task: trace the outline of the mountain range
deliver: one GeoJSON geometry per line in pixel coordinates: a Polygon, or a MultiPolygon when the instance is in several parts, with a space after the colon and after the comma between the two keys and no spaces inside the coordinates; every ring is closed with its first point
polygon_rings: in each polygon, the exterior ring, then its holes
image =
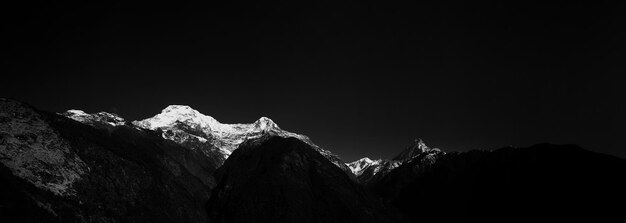
{"type": "Polygon", "coordinates": [[[317,146],[306,136],[284,130],[268,117],[262,117],[250,124],[225,124],[188,106],[171,104],[154,117],[130,122],[115,114],[104,112],[91,114],[75,109],[60,113],[42,111],[25,103],[10,99],[0,99],[0,222],[417,222],[428,221],[451,222],[523,222],[539,220],[588,220],[601,221],[620,216],[625,196],[626,161],[620,158],[588,151],[573,145],[540,144],[527,148],[508,147],[490,151],[448,152],[427,146],[419,137],[392,160],[362,158],[348,164],[329,151],[317,146]]]}

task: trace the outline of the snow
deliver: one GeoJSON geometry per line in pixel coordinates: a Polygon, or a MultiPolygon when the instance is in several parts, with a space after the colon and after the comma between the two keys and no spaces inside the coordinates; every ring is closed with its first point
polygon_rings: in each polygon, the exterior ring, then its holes
{"type": "Polygon", "coordinates": [[[71,109],[59,114],[67,117],[82,123],[90,125],[94,125],[96,123],[101,123],[113,126],[125,125],[125,120],[117,115],[115,114],[104,112],[100,112],[92,114],[87,113],[81,110],[75,109],[71,109]]]}
{"type": "MultiPolygon", "coordinates": [[[[264,116],[260,118],[252,123],[226,124],[218,121],[213,117],[203,114],[187,105],[169,105],[153,117],[138,121],[132,121],[133,127],[143,129],[155,130],[159,129],[163,131],[162,136],[164,138],[182,144],[190,140],[196,140],[202,143],[210,144],[214,147],[219,149],[224,158],[227,158],[239,145],[247,140],[256,139],[260,138],[266,135],[274,135],[284,137],[293,137],[301,140],[310,145],[330,161],[345,171],[349,171],[349,169],[340,159],[330,152],[321,148],[313,143],[308,137],[283,130],[271,119],[264,116]]],[[[93,125],[97,123],[104,123],[112,126],[123,125],[126,123],[122,118],[114,114],[103,112],[93,114],[89,114],[81,110],[73,109],[61,114],[65,116],[86,124],[93,125]]]]}
{"type": "Polygon", "coordinates": [[[401,161],[389,160],[385,160],[381,159],[373,160],[367,157],[363,158],[348,164],[347,165],[350,169],[354,175],[359,176],[363,174],[367,169],[372,169],[372,175],[376,175],[382,172],[387,173],[392,170],[400,166],[402,163],[401,161]]]}
{"type": "Polygon", "coordinates": [[[264,130],[276,128],[277,129],[279,128],[277,124],[275,123],[270,119],[266,117],[261,117],[261,118],[257,120],[254,124],[255,124],[255,128],[257,128],[260,130],[264,130]]]}
{"type": "Polygon", "coordinates": [[[405,163],[411,161],[415,157],[420,154],[426,153],[426,155],[421,159],[430,163],[434,163],[436,159],[436,154],[443,153],[440,149],[436,148],[431,148],[427,146],[421,138],[416,138],[411,146],[402,152],[401,154],[407,154],[402,160],[382,160],[384,159],[372,160],[367,157],[365,157],[351,163],[345,163],[350,169],[357,177],[361,175],[368,169],[372,168],[372,176],[380,173],[387,173],[405,163]]]}
{"type": "Polygon", "coordinates": [[[376,166],[380,165],[383,160],[380,159],[376,160],[372,160],[367,157],[365,157],[351,163],[346,164],[350,168],[351,172],[357,176],[361,175],[368,167],[372,166],[376,166]]]}
{"type": "MultiPolygon", "coordinates": [[[[132,123],[143,128],[154,130],[159,129],[166,130],[177,129],[177,124],[182,123],[194,129],[197,129],[217,140],[213,140],[216,147],[225,149],[231,152],[237,148],[239,144],[248,139],[260,137],[264,132],[273,132],[284,135],[288,135],[296,137],[300,137],[299,135],[287,132],[280,129],[277,124],[267,117],[262,117],[253,123],[249,124],[225,124],[221,123],[214,118],[210,116],[205,115],[190,107],[185,105],[170,105],[164,109],[158,114],[153,117],[132,123]]],[[[212,140],[205,139],[207,142],[212,140]]]]}
{"type": "Polygon", "coordinates": [[[205,143],[208,141],[208,140],[202,137],[196,136],[192,136],[194,137],[200,141],[200,142],[205,143]]]}
{"type": "Polygon", "coordinates": [[[220,132],[230,132],[235,130],[231,126],[227,125],[223,125],[213,118],[209,116],[204,115],[188,106],[180,105],[171,105],[163,109],[161,113],[151,118],[143,120],[137,123],[137,125],[150,129],[154,129],[173,126],[177,122],[179,122],[201,126],[199,127],[203,128],[207,128],[211,131],[220,132]]]}
{"type": "Polygon", "coordinates": [[[89,115],[85,112],[81,110],[73,109],[67,110],[68,113],[71,113],[76,115],[77,116],[87,116],[89,115]]]}
{"type": "Polygon", "coordinates": [[[89,119],[90,115],[83,111],[81,110],[71,109],[66,111],[65,116],[69,118],[73,119],[80,122],[84,122],[89,119]]]}
{"type": "MultiPolygon", "coordinates": [[[[178,123],[182,123],[194,128],[201,129],[205,134],[217,136],[227,141],[229,140],[236,140],[237,136],[260,132],[280,128],[272,120],[266,117],[262,117],[253,123],[251,124],[225,124],[221,123],[212,117],[203,114],[188,106],[182,105],[170,105],[164,109],[158,114],[153,117],[139,121],[135,121],[134,124],[141,127],[154,130],[158,128],[166,129],[174,127],[178,123]]],[[[241,142],[232,142],[238,144],[241,142]]]]}
{"type": "MultiPolygon", "coordinates": [[[[283,137],[293,137],[301,140],[310,145],[330,161],[344,170],[349,171],[347,167],[340,159],[330,152],[321,148],[315,144],[306,136],[282,130],[274,121],[269,118],[264,116],[252,123],[242,124],[229,124],[221,123],[211,116],[205,115],[194,109],[189,106],[183,105],[170,105],[161,111],[161,113],[149,118],[139,121],[134,121],[133,124],[139,127],[152,130],[160,129],[164,131],[172,131],[179,135],[188,134],[198,138],[203,138],[202,142],[210,143],[221,151],[226,159],[239,145],[247,140],[256,139],[266,135],[275,135],[283,137]],[[188,128],[204,133],[203,137],[194,131],[185,130],[180,128],[188,128]]],[[[188,137],[168,138],[164,133],[164,137],[181,143],[188,137]]]]}

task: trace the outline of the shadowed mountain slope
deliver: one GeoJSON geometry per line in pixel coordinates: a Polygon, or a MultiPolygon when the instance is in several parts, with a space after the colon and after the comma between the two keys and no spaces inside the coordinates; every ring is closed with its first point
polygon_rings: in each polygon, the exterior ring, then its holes
{"type": "Polygon", "coordinates": [[[595,222],[601,222],[622,217],[626,195],[626,160],[585,150],[573,145],[541,144],[527,148],[505,148],[493,151],[472,151],[464,153],[449,153],[439,158],[434,162],[421,162],[419,157],[393,170],[375,185],[376,192],[384,198],[386,202],[398,208],[415,222],[496,222],[573,221],[587,220],[595,222]]]}
{"type": "Polygon", "coordinates": [[[214,191],[208,207],[212,219],[216,222],[392,222],[398,218],[388,214],[375,198],[365,192],[363,188],[352,180],[346,173],[326,159],[306,143],[294,138],[267,137],[262,139],[248,141],[235,151],[226,162],[218,171],[216,177],[219,183],[214,191]]]}
{"type": "Polygon", "coordinates": [[[155,132],[122,125],[109,128],[95,128],[53,113],[43,112],[16,101],[0,98],[0,222],[208,222],[204,206],[210,195],[210,190],[215,184],[211,174],[215,170],[213,166],[202,154],[186,149],[171,141],[163,139],[155,132]]]}

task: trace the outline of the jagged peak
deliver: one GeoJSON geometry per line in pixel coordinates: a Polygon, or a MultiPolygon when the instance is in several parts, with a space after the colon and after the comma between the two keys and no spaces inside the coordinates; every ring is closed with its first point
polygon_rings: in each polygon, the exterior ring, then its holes
{"type": "Polygon", "coordinates": [[[435,148],[431,148],[427,146],[421,138],[415,138],[412,144],[395,157],[393,160],[400,161],[407,161],[416,156],[420,154],[425,153],[432,151],[440,151],[439,149],[435,148]]]}
{"type": "Polygon", "coordinates": [[[354,175],[358,176],[362,174],[364,170],[373,165],[377,165],[383,161],[381,159],[375,160],[373,160],[368,157],[364,157],[360,159],[353,162],[349,163],[346,164],[354,175]]]}
{"type": "Polygon", "coordinates": [[[272,121],[270,118],[263,116],[256,121],[257,122],[269,122],[273,123],[273,119],[272,121]]]}
{"type": "Polygon", "coordinates": [[[351,163],[349,164],[365,163],[373,163],[379,160],[373,160],[368,157],[364,157],[351,163]]]}
{"type": "Polygon", "coordinates": [[[357,161],[361,161],[370,162],[370,163],[374,161],[372,160],[368,157],[365,157],[360,159],[357,161]]]}
{"type": "Polygon", "coordinates": [[[267,117],[263,116],[256,121],[254,123],[255,127],[261,129],[261,130],[272,129],[280,129],[276,123],[274,121],[267,117]]]}
{"type": "Polygon", "coordinates": [[[429,148],[424,142],[421,138],[416,138],[415,137],[413,146],[410,148],[416,148],[422,151],[422,152],[426,152],[429,148]]]}

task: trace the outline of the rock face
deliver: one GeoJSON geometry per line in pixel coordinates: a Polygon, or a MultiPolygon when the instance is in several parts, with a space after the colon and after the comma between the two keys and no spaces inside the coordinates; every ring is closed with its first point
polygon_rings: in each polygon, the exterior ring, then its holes
{"type": "Polygon", "coordinates": [[[216,176],[219,182],[209,202],[208,208],[213,222],[386,222],[399,220],[395,217],[387,214],[375,198],[365,192],[363,188],[351,180],[349,176],[326,159],[310,145],[295,138],[286,138],[274,136],[270,136],[248,141],[240,146],[219,170],[216,176]]]}
{"type": "Polygon", "coordinates": [[[70,147],[70,142],[62,137],[45,121],[44,117],[31,108],[15,101],[0,99],[0,132],[1,136],[0,147],[0,161],[12,174],[25,180],[40,189],[48,191],[60,196],[67,196],[74,195],[75,191],[72,187],[75,182],[80,180],[89,170],[88,166],[70,147]]]}
{"type": "Polygon", "coordinates": [[[425,159],[419,156],[392,171],[373,186],[375,190],[387,203],[396,207],[414,222],[509,222],[556,221],[563,222],[576,221],[609,222],[622,216],[624,206],[622,204],[626,197],[626,182],[624,178],[626,171],[626,160],[587,151],[576,146],[541,144],[528,148],[505,148],[493,151],[473,151],[462,153],[449,153],[435,159],[425,159]]]}
{"type": "Polygon", "coordinates": [[[208,222],[207,215],[204,207],[210,195],[210,189],[216,184],[211,174],[216,170],[202,154],[184,148],[168,140],[164,140],[155,132],[122,125],[106,129],[94,128],[56,114],[39,111],[25,104],[7,99],[0,99],[0,222],[208,222]]]}
{"type": "Polygon", "coordinates": [[[412,161],[416,157],[422,157],[423,160],[429,160],[433,161],[445,153],[438,149],[428,147],[420,138],[413,140],[415,141],[392,160],[383,160],[385,159],[372,160],[366,157],[351,163],[347,164],[353,174],[357,177],[358,181],[367,186],[373,185],[394,169],[405,163],[412,161]]]}

